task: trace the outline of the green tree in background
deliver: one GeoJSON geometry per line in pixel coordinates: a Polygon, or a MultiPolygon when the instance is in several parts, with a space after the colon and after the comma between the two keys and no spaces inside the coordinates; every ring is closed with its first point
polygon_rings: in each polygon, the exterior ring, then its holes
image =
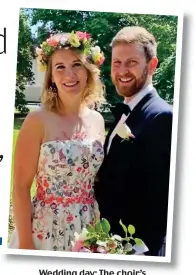
{"type": "Polygon", "coordinates": [[[158,43],[158,55],[159,63],[154,78],[154,84],[160,95],[171,103],[173,103],[174,83],[176,52],[177,22],[177,16],[150,15],[136,14],[115,13],[76,11],[70,11],[45,9],[33,9],[31,16],[31,25],[41,24],[38,30],[38,35],[33,42],[36,44],[41,44],[42,38],[46,39],[50,33],[60,31],[65,32],[69,32],[73,30],[87,31],[92,35],[93,39],[97,40],[99,45],[103,50],[106,57],[105,63],[102,67],[102,77],[103,81],[106,86],[107,100],[111,105],[122,99],[117,94],[110,78],[111,49],[110,44],[113,37],[122,27],[136,25],[144,27],[149,31],[153,33],[158,43]]]}
{"type": "Polygon", "coordinates": [[[28,83],[33,83],[32,62],[32,51],[33,41],[31,35],[31,30],[29,25],[27,21],[27,15],[25,11],[21,9],[19,20],[19,25],[18,46],[17,64],[16,85],[15,107],[20,113],[25,114],[29,112],[28,108],[26,108],[26,101],[24,92],[25,90],[25,85],[28,83]]]}

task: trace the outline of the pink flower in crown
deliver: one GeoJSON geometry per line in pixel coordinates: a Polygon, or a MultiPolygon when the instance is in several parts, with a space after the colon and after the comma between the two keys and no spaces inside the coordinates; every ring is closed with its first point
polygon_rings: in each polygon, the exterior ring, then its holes
{"type": "Polygon", "coordinates": [[[103,53],[101,53],[100,58],[97,62],[98,65],[102,65],[105,60],[105,57],[103,53]]]}
{"type": "Polygon", "coordinates": [[[76,33],[79,38],[80,39],[85,40],[83,39],[88,39],[92,36],[88,33],[86,32],[82,32],[78,31],[76,33]]]}
{"type": "Polygon", "coordinates": [[[56,47],[58,45],[59,41],[58,42],[55,38],[51,37],[52,38],[47,39],[47,43],[49,46],[56,47]]]}

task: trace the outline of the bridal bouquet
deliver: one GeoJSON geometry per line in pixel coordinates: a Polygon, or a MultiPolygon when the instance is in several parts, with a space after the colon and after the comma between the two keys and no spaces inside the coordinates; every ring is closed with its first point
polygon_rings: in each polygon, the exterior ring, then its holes
{"type": "Polygon", "coordinates": [[[132,255],[134,254],[138,255],[148,251],[148,249],[142,240],[138,238],[134,238],[133,236],[135,233],[135,228],[132,224],[127,227],[123,224],[120,219],[120,224],[125,232],[125,236],[124,238],[118,235],[114,235],[110,234],[110,223],[104,218],[96,222],[94,226],[89,224],[85,226],[80,234],[76,232],[74,233],[75,237],[74,241],[72,243],[72,251],[77,252],[99,253],[132,255]]]}

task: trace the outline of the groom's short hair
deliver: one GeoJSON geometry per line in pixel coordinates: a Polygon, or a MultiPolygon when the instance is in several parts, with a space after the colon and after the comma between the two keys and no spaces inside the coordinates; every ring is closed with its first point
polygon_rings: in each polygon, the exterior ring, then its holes
{"type": "Polygon", "coordinates": [[[111,45],[112,48],[119,44],[127,43],[126,44],[132,43],[136,43],[140,45],[144,48],[144,50],[146,57],[147,61],[151,60],[152,58],[153,57],[157,55],[157,44],[154,36],[144,28],[143,27],[135,26],[128,26],[130,27],[125,27],[120,30],[115,36],[112,40],[111,45]]]}

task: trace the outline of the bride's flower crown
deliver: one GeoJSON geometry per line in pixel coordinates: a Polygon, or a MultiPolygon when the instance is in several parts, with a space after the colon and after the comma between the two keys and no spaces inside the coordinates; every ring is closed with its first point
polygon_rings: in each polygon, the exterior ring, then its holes
{"type": "Polygon", "coordinates": [[[71,33],[51,35],[50,38],[49,38],[40,45],[41,48],[37,47],[36,50],[37,57],[39,62],[40,68],[41,71],[45,71],[47,67],[48,59],[52,54],[55,50],[65,48],[74,48],[79,50],[83,52],[89,62],[94,64],[98,66],[102,65],[105,59],[103,52],[101,51],[99,46],[95,46],[95,44],[92,40],[90,34],[89,34],[85,32],[75,31],[77,32],[72,31],[71,33]]]}

